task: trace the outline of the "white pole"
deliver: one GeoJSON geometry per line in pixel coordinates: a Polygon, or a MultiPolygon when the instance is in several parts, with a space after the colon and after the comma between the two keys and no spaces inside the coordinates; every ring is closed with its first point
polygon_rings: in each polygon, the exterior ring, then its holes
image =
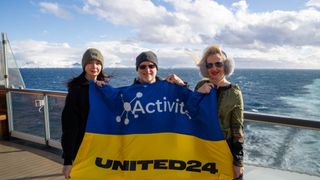
{"type": "MultiPolygon", "coordinates": [[[[9,88],[9,80],[8,63],[6,57],[6,52],[7,44],[8,42],[6,33],[2,33],[2,37],[3,55],[4,70],[5,88],[9,88]]],[[[8,121],[9,133],[11,133],[12,132],[14,127],[13,126],[13,122],[12,105],[11,96],[11,92],[7,91],[6,95],[7,109],[8,121]]]]}
{"type": "Polygon", "coordinates": [[[4,73],[5,87],[8,88],[9,88],[9,80],[8,69],[8,65],[6,57],[6,51],[7,41],[7,37],[6,33],[2,33],[2,44],[3,50],[2,48],[3,54],[2,52],[3,56],[4,69],[4,73]]]}

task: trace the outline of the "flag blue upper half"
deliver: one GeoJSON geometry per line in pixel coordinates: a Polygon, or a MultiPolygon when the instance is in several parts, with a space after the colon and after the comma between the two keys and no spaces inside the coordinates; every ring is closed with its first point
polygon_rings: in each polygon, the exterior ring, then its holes
{"type": "Polygon", "coordinates": [[[223,135],[219,125],[217,113],[217,106],[216,91],[214,88],[210,94],[206,95],[194,92],[186,88],[163,81],[159,81],[152,84],[139,84],[118,88],[113,88],[107,85],[103,87],[98,87],[92,81],[90,84],[90,108],[86,131],[91,133],[124,135],[127,134],[140,134],[161,133],[168,132],[191,135],[207,140],[223,140],[223,135]]]}

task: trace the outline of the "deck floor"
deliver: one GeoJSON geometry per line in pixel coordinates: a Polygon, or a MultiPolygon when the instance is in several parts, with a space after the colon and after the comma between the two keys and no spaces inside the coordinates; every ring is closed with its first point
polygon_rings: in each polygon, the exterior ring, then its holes
{"type": "MultiPolygon", "coordinates": [[[[0,180],[64,180],[62,173],[62,160],[60,156],[55,153],[48,152],[46,149],[36,148],[19,144],[12,142],[0,140],[0,180]]],[[[244,174],[246,180],[257,180],[255,179],[264,180],[299,180],[303,179],[314,180],[320,180],[320,177],[313,176],[291,172],[268,168],[264,168],[246,165],[245,168],[245,176],[244,174]]]]}
{"type": "Polygon", "coordinates": [[[0,179],[3,180],[63,180],[64,178],[62,174],[62,164],[58,161],[62,158],[52,153],[44,151],[30,147],[21,145],[14,143],[0,140],[0,179]]]}

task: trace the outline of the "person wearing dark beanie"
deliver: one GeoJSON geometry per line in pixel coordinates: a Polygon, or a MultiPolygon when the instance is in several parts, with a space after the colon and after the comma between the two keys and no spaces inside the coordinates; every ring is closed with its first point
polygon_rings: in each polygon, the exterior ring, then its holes
{"type": "Polygon", "coordinates": [[[82,68],[84,69],[86,64],[87,64],[92,60],[96,60],[100,62],[102,66],[102,70],[104,66],[104,58],[100,51],[98,49],[92,48],[88,48],[90,49],[87,49],[83,55],[82,60],[82,68]]]}
{"type": "Polygon", "coordinates": [[[146,84],[144,83],[151,84],[161,79],[157,76],[158,68],[158,61],[157,57],[155,53],[151,51],[145,51],[141,53],[136,57],[136,69],[138,77],[134,79],[134,84],[146,84]]]}
{"type": "Polygon", "coordinates": [[[103,72],[104,59],[100,51],[94,48],[89,48],[84,52],[82,59],[82,67],[83,71],[80,75],[70,80],[67,85],[68,87],[68,93],[66,97],[65,104],[61,117],[62,132],[61,143],[63,152],[62,156],[64,160],[63,167],[63,173],[66,179],[70,179],[70,174],[72,167],[73,162],[76,156],[81,143],[84,136],[89,109],[89,81],[93,80],[96,81],[105,81],[106,77],[103,72]]]}
{"type": "MultiPolygon", "coordinates": [[[[154,52],[150,51],[145,51],[141,53],[136,57],[136,64],[137,78],[135,78],[134,83],[135,84],[151,84],[156,82],[157,81],[162,80],[157,76],[158,68],[158,60],[157,56],[154,52]]],[[[187,84],[183,81],[176,75],[172,74],[168,76],[164,79],[171,83],[176,84],[183,86],[187,86],[187,84]]]]}
{"type": "Polygon", "coordinates": [[[136,57],[136,70],[138,71],[139,66],[142,62],[147,61],[148,61],[152,62],[155,66],[158,71],[158,61],[157,57],[155,53],[151,51],[146,51],[141,53],[136,57]]]}

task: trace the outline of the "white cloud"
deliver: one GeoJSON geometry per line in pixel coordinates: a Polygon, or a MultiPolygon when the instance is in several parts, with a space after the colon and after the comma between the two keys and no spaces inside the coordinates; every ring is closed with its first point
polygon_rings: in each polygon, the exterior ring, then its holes
{"type": "MultiPolygon", "coordinates": [[[[14,43],[17,56],[23,60],[22,66],[51,67],[69,67],[76,62],[80,62],[82,54],[87,47],[95,47],[101,50],[105,56],[106,66],[123,67],[134,67],[135,58],[141,51],[149,49],[156,51],[162,67],[195,67],[191,57],[186,53],[185,47],[201,56],[202,51],[209,43],[222,44],[228,54],[234,57],[238,66],[245,68],[249,66],[258,67],[268,67],[260,64],[267,63],[270,67],[295,68],[320,68],[320,26],[320,11],[316,7],[319,1],[311,0],[306,4],[306,8],[298,11],[274,11],[254,13],[250,12],[250,5],[245,0],[241,0],[232,4],[230,9],[213,0],[165,0],[165,4],[171,6],[157,5],[149,0],[123,0],[115,1],[93,0],[86,0],[82,9],[86,12],[115,25],[130,29],[134,32],[134,37],[123,37],[130,39],[126,42],[118,41],[105,41],[89,42],[82,47],[75,48],[64,42],[54,43],[43,41],[18,41],[14,43]]],[[[52,13],[59,17],[66,17],[67,12],[62,9],[58,4],[43,2],[39,4],[44,11],[52,13]]]]}
{"type": "Polygon", "coordinates": [[[157,6],[150,1],[130,0],[124,0],[113,2],[98,0],[91,0],[85,3],[84,10],[89,13],[93,13],[109,22],[131,28],[136,31],[136,40],[152,43],[175,44],[191,43],[192,44],[210,44],[215,42],[235,46],[252,46],[258,41],[267,46],[292,44],[293,45],[319,45],[320,41],[318,29],[320,25],[320,11],[313,9],[307,9],[295,12],[291,11],[276,11],[264,13],[251,13],[247,11],[249,6],[246,1],[242,0],[233,4],[231,10],[219,4],[215,1],[207,0],[187,1],[183,0],[166,0],[167,3],[171,3],[173,10],[171,11],[162,6],[157,6]]]}
{"type": "Polygon", "coordinates": [[[255,49],[239,49],[241,48],[233,49],[229,50],[228,48],[226,52],[232,52],[230,53],[235,59],[238,67],[245,68],[252,66],[256,68],[277,68],[281,69],[285,68],[316,69],[320,69],[319,56],[320,58],[320,47],[308,46],[299,47],[287,46],[275,46],[268,49],[264,49],[264,51],[255,49]]]}
{"type": "Polygon", "coordinates": [[[186,54],[184,48],[172,48],[168,47],[164,48],[152,49],[146,48],[136,43],[132,43],[116,41],[102,42],[90,42],[83,46],[86,47],[74,48],[67,43],[51,43],[44,41],[27,40],[25,41],[12,41],[12,49],[18,63],[19,67],[38,67],[42,68],[49,67],[73,67],[73,64],[80,63],[81,65],[81,59],[84,52],[87,48],[93,47],[99,49],[105,57],[105,67],[135,67],[135,57],[143,51],[150,50],[154,51],[158,56],[161,67],[171,68],[174,67],[195,67],[195,66],[190,56],[186,54]]]}
{"type": "Polygon", "coordinates": [[[60,18],[65,19],[70,19],[71,17],[71,15],[67,12],[69,11],[67,11],[61,7],[60,6],[59,4],[55,3],[44,2],[40,2],[39,4],[41,12],[46,13],[51,13],[60,18]]]}
{"type": "Polygon", "coordinates": [[[133,0],[131,1],[124,0],[114,1],[89,0],[84,4],[83,10],[88,13],[95,14],[100,17],[115,24],[125,25],[128,24],[131,26],[139,27],[140,25],[145,24],[156,22],[164,22],[164,19],[167,14],[166,10],[162,7],[157,7],[150,1],[133,0]]]}
{"type": "Polygon", "coordinates": [[[184,30],[185,27],[179,25],[178,19],[172,13],[168,12],[165,8],[160,6],[158,7],[154,5],[151,1],[132,0],[128,1],[125,0],[113,1],[88,0],[83,8],[84,11],[88,13],[95,14],[99,17],[114,24],[124,26],[131,27],[138,33],[137,37],[142,40],[152,42],[160,42],[168,39],[174,37],[173,40],[182,41],[178,39],[182,39],[181,34],[177,30],[185,31],[184,30]]]}
{"type": "Polygon", "coordinates": [[[73,63],[78,62],[81,57],[81,52],[78,50],[70,47],[69,43],[51,43],[44,41],[26,40],[24,41],[13,41],[11,45],[12,45],[12,49],[19,66],[22,67],[70,67],[73,63]]]}
{"type": "Polygon", "coordinates": [[[307,7],[311,6],[316,7],[320,7],[320,0],[309,0],[306,4],[306,6],[309,6],[307,7]]]}
{"type": "MultiPolygon", "coordinates": [[[[43,41],[28,40],[24,41],[16,41],[12,42],[12,47],[19,66],[22,67],[71,67],[76,63],[81,63],[82,55],[87,48],[92,47],[98,48],[101,51],[105,58],[105,67],[135,67],[135,57],[141,52],[147,50],[152,50],[158,55],[160,67],[167,68],[196,67],[189,52],[186,48],[163,47],[150,49],[145,47],[140,44],[116,41],[102,42],[91,42],[86,44],[85,47],[79,48],[73,48],[67,43],[51,43],[43,41]]],[[[320,69],[319,59],[320,55],[320,48],[311,46],[297,47],[274,47],[263,51],[255,49],[225,48],[228,55],[234,57],[236,61],[237,68],[256,68],[264,64],[262,68],[316,68],[320,69]]],[[[203,48],[190,51],[193,53],[201,57],[203,48]]]]}
{"type": "Polygon", "coordinates": [[[135,57],[143,51],[150,50],[154,51],[157,55],[159,60],[159,65],[166,68],[181,67],[196,67],[192,60],[190,55],[185,52],[184,48],[163,47],[157,48],[146,48],[141,45],[142,44],[116,41],[112,41],[108,42],[92,42],[85,45],[88,47],[96,47],[101,50],[104,55],[105,59],[105,65],[108,67],[135,67],[135,57]]]}
{"type": "Polygon", "coordinates": [[[267,13],[255,14],[246,14],[241,17],[238,17],[238,22],[244,22],[242,19],[251,20],[239,26],[243,28],[235,28],[230,25],[225,29],[220,34],[216,36],[216,40],[223,43],[234,47],[244,46],[248,48],[257,48],[253,45],[257,42],[261,42],[259,44],[263,44],[263,48],[268,48],[274,46],[302,46],[309,45],[320,46],[320,40],[319,38],[320,34],[318,30],[317,30],[320,26],[320,12],[313,9],[307,9],[302,11],[294,12],[276,11],[267,13]]]}
{"type": "Polygon", "coordinates": [[[232,4],[232,8],[233,7],[237,10],[235,11],[246,12],[248,8],[248,5],[246,1],[245,0],[241,0],[238,2],[236,2],[232,4]]]}
{"type": "Polygon", "coordinates": [[[134,29],[137,33],[138,40],[154,43],[201,43],[201,36],[206,35],[213,36],[220,30],[220,26],[224,26],[226,23],[231,22],[232,16],[231,12],[224,7],[218,4],[214,1],[207,0],[195,1],[167,1],[172,4],[175,10],[171,12],[166,9],[162,6],[156,6],[150,1],[130,0],[114,1],[116,2],[107,1],[91,0],[87,1],[83,9],[88,13],[96,14],[99,17],[115,24],[129,27],[134,29]]]}
{"type": "MultiPolygon", "coordinates": [[[[223,6],[214,1],[207,0],[189,1],[183,1],[167,0],[173,4],[175,10],[174,14],[178,17],[184,17],[183,20],[179,20],[180,25],[187,27],[188,31],[184,32],[180,32],[183,36],[185,40],[179,41],[185,43],[207,43],[203,40],[211,39],[221,32],[226,25],[233,22],[233,17],[232,12],[223,6]]],[[[161,36],[161,34],[158,35],[161,36]]]]}

